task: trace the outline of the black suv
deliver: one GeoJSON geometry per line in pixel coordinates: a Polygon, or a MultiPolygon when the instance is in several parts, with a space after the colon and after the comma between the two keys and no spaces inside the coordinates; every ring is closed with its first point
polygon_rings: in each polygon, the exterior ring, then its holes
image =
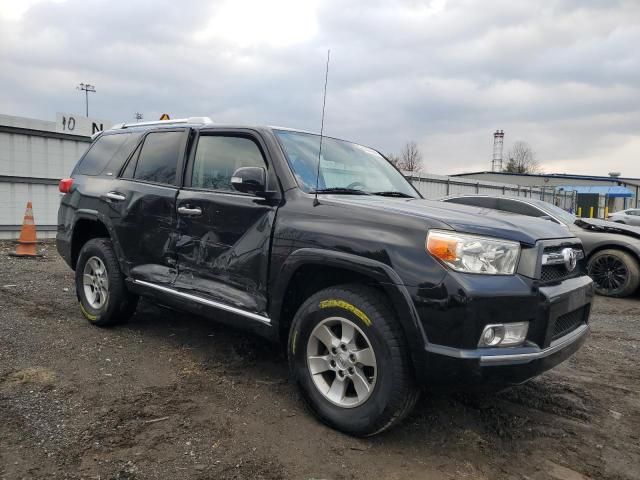
{"type": "Polygon", "coordinates": [[[82,314],[95,325],[104,326],[126,321],[133,313],[139,296],[251,330],[268,339],[285,343],[293,376],[310,408],[327,424],[354,435],[372,435],[394,425],[412,409],[420,388],[498,388],[526,381],[569,357],[586,341],[593,290],[591,279],[583,274],[582,245],[563,225],[498,211],[425,200],[379,152],[357,144],[295,130],[274,127],[218,126],[203,118],[118,126],[99,135],[72,172],[71,178],[62,180],[57,243],[59,252],[76,273],[76,289],[82,314]]]}

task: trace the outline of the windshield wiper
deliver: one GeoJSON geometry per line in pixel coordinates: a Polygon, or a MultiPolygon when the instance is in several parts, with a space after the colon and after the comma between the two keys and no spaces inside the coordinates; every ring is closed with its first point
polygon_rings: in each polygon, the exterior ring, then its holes
{"type": "Polygon", "coordinates": [[[362,190],[349,188],[337,187],[327,188],[315,190],[309,193],[320,193],[318,194],[327,193],[343,194],[356,195],[370,195],[370,193],[362,190]]]}
{"type": "Polygon", "coordinates": [[[410,198],[416,198],[411,195],[398,191],[382,191],[380,192],[372,192],[373,195],[384,196],[389,197],[410,198]]]}

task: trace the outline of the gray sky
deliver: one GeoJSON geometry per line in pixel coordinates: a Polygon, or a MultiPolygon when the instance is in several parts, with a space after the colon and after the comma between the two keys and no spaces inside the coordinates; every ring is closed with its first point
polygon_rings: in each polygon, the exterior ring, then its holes
{"type": "Polygon", "coordinates": [[[56,111],[83,113],[84,97],[74,88],[80,81],[95,84],[98,92],[90,98],[90,116],[131,122],[135,111],[143,112],[146,119],[156,119],[165,111],[173,117],[207,115],[222,123],[257,123],[319,130],[326,49],[332,48],[325,126],[326,133],[369,145],[385,152],[398,152],[407,140],[416,140],[423,153],[426,172],[441,174],[490,169],[493,130],[505,130],[505,150],[518,139],[531,143],[545,172],[599,174],[620,170],[626,176],[640,176],[640,1],[592,0],[503,0],[417,1],[337,0],[128,1],[110,0],[0,0],[0,113],[54,120],[56,111]]]}

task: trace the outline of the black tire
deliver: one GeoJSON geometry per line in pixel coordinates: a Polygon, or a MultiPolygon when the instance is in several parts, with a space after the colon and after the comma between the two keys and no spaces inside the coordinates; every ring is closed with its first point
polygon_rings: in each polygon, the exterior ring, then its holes
{"type": "Polygon", "coordinates": [[[91,323],[98,326],[109,326],[124,323],[134,314],[137,305],[138,297],[127,290],[111,240],[104,238],[94,238],[85,243],[79,254],[75,272],[76,292],[82,314],[91,323]],[[88,261],[95,257],[100,259],[105,268],[108,281],[106,300],[99,308],[95,308],[87,297],[83,281],[85,267],[88,261]]]}
{"type": "Polygon", "coordinates": [[[607,249],[599,251],[592,255],[589,259],[587,268],[589,276],[594,280],[595,291],[600,295],[614,297],[623,297],[631,295],[637,290],[640,285],[640,267],[636,258],[627,252],[617,249],[607,249]],[[606,274],[611,270],[619,271],[620,275],[612,281],[606,274]]]}
{"type": "Polygon", "coordinates": [[[614,223],[625,224],[626,224],[624,221],[620,220],[615,220],[614,223]]]}
{"type": "MultiPolygon", "coordinates": [[[[289,333],[288,350],[289,367],[293,378],[300,388],[304,399],[311,410],[321,421],[338,430],[354,436],[370,436],[386,430],[399,422],[411,412],[419,396],[410,362],[406,340],[394,313],[378,290],[364,286],[348,284],[325,289],[313,295],[302,304],[295,316],[289,333]],[[339,406],[326,398],[316,385],[309,370],[307,359],[309,340],[315,327],[333,317],[343,318],[353,323],[369,343],[375,355],[376,365],[375,381],[370,394],[360,405],[349,407],[339,406]]],[[[329,375],[337,376],[337,372],[327,371],[329,375]]]]}

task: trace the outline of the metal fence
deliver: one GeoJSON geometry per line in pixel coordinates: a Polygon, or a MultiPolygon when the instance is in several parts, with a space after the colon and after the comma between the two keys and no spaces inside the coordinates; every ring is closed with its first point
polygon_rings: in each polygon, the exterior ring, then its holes
{"type": "Polygon", "coordinates": [[[558,191],[553,187],[547,187],[523,186],[455,177],[443,176],[431,174],[422,174],[418,175],[405,173],[406,178],[411,181],[415,188],[427,199],[438,199],[452,195],[476,194],[499,195],[539,199],[556,205],[570,212],[574,212],[576,205],[576,194],[572,191],[558,191]]]}

